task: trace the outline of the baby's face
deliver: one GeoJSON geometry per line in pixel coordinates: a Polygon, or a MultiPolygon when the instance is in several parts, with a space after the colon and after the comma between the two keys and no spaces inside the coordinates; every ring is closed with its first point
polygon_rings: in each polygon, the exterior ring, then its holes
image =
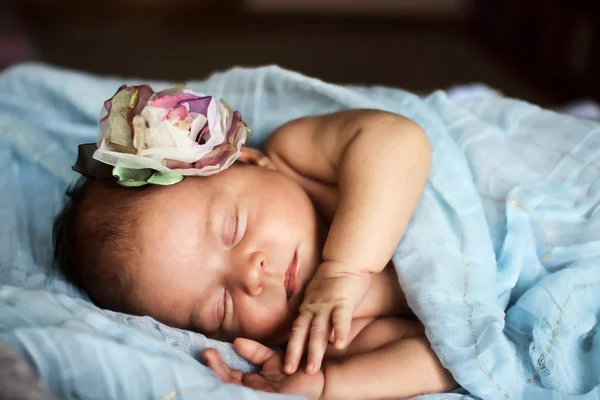
{"type": "Polygon", "coordinates": [[[139,244],[140,258],[134,261],[131,269],[133,289],[130,301],[134,312],[149,315],[169,325],[199,331],[221,339],[247,337],[278,345],[285,341],[302,300],[304,289],[320,262],[324,233],[311,201],[301,187],[281,173],[251,165],[235,165],[211,177],[203,178],[188,177],[174,186],[154,189],[143,208],[139,224],[139,244]]]}

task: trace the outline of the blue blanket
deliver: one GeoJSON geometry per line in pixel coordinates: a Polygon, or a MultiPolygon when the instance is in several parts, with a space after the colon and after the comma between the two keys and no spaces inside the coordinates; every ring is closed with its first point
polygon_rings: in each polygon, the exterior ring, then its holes
{"type": "MultiPolygon", "coordinates": [[[[392,260],[410,305],[426,327],[426,333],[440,359],[468,393],[422,396],[426,399],[477,397],[488,399],[600,398],[600,210],[600,123],[556,114],[523,102],[490,96],[452,100],[442,91],[422,98],[397,89],[336,86],[275,67],[235,69],[188,84],[192,89],[222,97],[237,108],[254,131],[252,146],[260,146],[273,128],[295,117],[352,108],[374,108],[392,111],[416,120],[429,135],[434,157],[432,173],[421,202],[392,260]]],[[[95,141],[100,105],[124,82],[119,79],[103,78],[31,64],[8,69],[0,77],[0,338],[37,371],[56,398],[182,398],[249,399],[280,397],[221,383],[199,360],[199,351],[208,346],[217,348],[230,365],[247,371],[253,368],[237,356],[229,344],[210,340],[199,334],[170,328],[146,317],[137,317],[100,310],[88,302],[86,296],[61,278],[52,268],[51,222],[62,206],[64,189],[77,175],[71,171],[78,143],[95,141]]],[[[168,82],[150,82],[156,90],[169,86],[168,82]]]]}

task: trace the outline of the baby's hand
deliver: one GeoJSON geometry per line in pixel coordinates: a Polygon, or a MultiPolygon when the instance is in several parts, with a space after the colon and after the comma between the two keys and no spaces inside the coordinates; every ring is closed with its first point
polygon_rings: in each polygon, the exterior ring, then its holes
{"type": "Polygon", "coordinates": [[[315,373],[320,370],[321,365],[328,341],[332,341],[337,349],[342,349],[346,346],[354,312],[365,296],[370,283],[371,273],[357,273],[347,266],[339,263],[331,262],[324,262],[319,267],[315,275],[308,285],[303,302],[299,309],[300,313],[293,325],[290,339],[287,348],[286,363],[284,372],[291,375],[297,370],[308,338],[308,356],[306,372],[310,374],[315,373]]]}
{"type": "Polygon", "coordinates": [[[299,371],[291,376],[282,373],[283,361],[283,355],[253,340],[239,338],[234,341],[234,349],[243,357],[260,367],[260,373],[245,374],[238,370],[232,370],[222,359],[216,349],[207,349],[202,353],[210,369],[214,371],[223,382],[246,386],[256,390],[286,394],[297,394],[312,399],[319,399],[322,395],[324,387],[324,373],[309,375],[299,371]]]}

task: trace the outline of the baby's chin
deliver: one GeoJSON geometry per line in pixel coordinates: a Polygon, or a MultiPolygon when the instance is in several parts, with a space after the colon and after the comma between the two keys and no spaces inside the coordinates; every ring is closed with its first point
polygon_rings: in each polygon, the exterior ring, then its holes
{"type": "Polygon", "coordinates": [[[293,323],[298,315],[298,310],[302,300],[301,298],[289,304],[291,311],[277,324],[273,328],[269,333],[261,338],[254,339],[266,345],[274,347],[284,345],[290,339],[293,323]]]}
{"type": "Polygon", "coordinates": [[[283,329],[269,336],[262,339],[254,339],[268,346],[273,347],[281,346],[285,345],[288,341],[291,335],[291,324],[285,329],[283,329]]]}
{"type": "Polygon", "coordinates": [[[290,311],[286,317],[285,322],[272,334],[268,340],[268,345],[273,346],[280,346],[286,344],[291,336],[292,326],[299,313],[299,308],[302,303],[307,282],[303,286],[297,298],[293,299],[292,300],[289,305],[289,309],[290,311]]]}

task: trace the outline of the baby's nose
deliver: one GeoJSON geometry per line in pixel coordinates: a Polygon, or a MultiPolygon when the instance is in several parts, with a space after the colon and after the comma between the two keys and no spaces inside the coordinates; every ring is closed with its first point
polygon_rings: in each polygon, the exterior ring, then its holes
{"type": "Polygon", "coordinates": [[[267,258],[264,253],[257,251],[251,254],[247,261],[247,265],[245,266],[242,278],[244,287],[247,293],[252,296],[257,296],[261,294],[263,290],[264,278],[264,269],[267,263],[267,258]]]}

